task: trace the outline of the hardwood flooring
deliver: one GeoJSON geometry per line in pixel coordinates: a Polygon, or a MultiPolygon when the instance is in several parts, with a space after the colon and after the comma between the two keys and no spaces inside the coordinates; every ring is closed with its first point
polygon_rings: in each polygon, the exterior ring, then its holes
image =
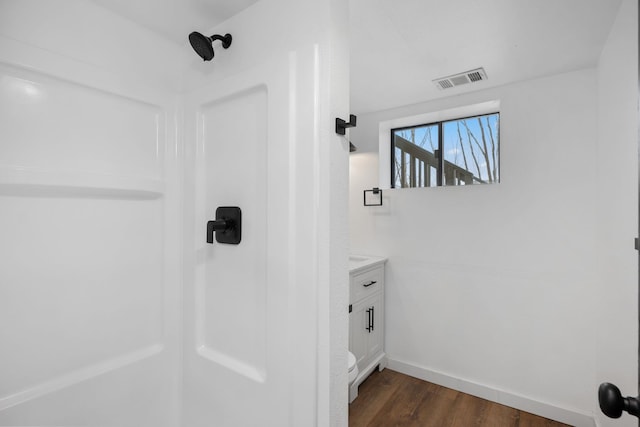
{"type": "Polygon", "coordinates": [[[459,427],[481,426],[494,427],[567,427],[567,425],[508,407],[411,377],[385,368],[382,372],[375,371],[359,388],[359,395],[349,407],[349,427],[448,427],[452,426],[459,427]]]}

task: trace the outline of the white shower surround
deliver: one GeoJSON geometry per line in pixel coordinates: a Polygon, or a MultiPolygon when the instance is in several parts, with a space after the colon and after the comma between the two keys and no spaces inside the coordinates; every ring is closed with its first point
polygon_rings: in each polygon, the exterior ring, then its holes
{"type": "MultiPolygon", "coordinates": [[[[229,425],[256,417],[280,425],[346,425],[347,409],[346,383],[347,314],[337,308],[347,306],[346,190],[348,143],[331,132],[331,117],[348,115],[348,73],[344,38],[346,4],[339,0],[313,1],[262,0],[215,28],[193,30],[231,32],[235,38],[230,50],[218,50],[214,62],[203,64],[186,43],[179,46],[96,5],[82,1],[52,2],[29,0],[0,3],[0,153],[0,192],[3,239],[0,249],[1,324],[0,425],[63,425],[166,426],[229,425]],[[224,91],[247,105],[262,105],[250,119],[265,122],[252,127],[268,156],[254,178],[269,200],[247,200],[245,246],[202,246],[194,219],[207,214],[197,210],[199,178],[192,169],[203,157],[191,127],[204,116],[199,107],[224,98],[224,91]],[[221,361],[191,339],[197,333],[190,321],[196,308],[193,266],[202,263],[204,252],[214,257],[243,251],[263,263],[264,290],[260,291],[256,276],[231,278],[269,296],[256,298],[257,309],[269,322],[255,327],[266,334],[263,346],[265,357],[250,355],[250,347],[236,348],[221,361]],[[286,396],[277,408],[261,407],[256,389],[274,383],[273,398],[286,396]],[[222,374],[197,376],[197,362],[227,366],[222,374]],[[237,388],[245,400],[224,402],[237,388]],[[244,97],[241,87],[258,88],[255,96],[244,97]],[[259,367],[253,376],[237,362],[259,367]],[[263,186],[275,182],[287,182],[285,188],[263,186]]],[[[212,330],[208,310],[217,307],[205,302],[199,329],[210,349],[214,340],[233,346],[221,329],[212,330]]],[[[227,151],[249,156],[245,146],[226,147],[227,151]]],[[[238,187],[221,176],[212,185],[238,187]]],[[[237,319],[232,332],[251,327],[237,319]]],[[[228,304],[238,304],[238,296],[228,293],[228,304]]],[[[242,126],[242,116],[226,118],[242,126]]],[[[226,264],[243,265],[231,257],[226,264]]]]}

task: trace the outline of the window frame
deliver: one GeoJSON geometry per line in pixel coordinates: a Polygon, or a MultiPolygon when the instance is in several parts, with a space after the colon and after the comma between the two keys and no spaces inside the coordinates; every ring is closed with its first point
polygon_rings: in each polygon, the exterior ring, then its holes
{"type": "MultiPolygon", "coordinates": [[[[390,189],[417,188],[450,187],[452,185],[444,185],[443,181],[444,175],[444,156],[442,155],[443,131],[443,124],[445,123],[458,121],[493,115],[498,115],[498,122],[500,122],[500,111],[490,111],[477,114],[468,115],[464,115],[426,123],[413,125],[390,128],[389,136],[390,140],[390,189]],[[434,154],[437,158],[437,168],[436,185],[427,187],[395,187],[396,178],[395,163],[395,132],[400,131],[433,126],[437,126],[438,130],[438,146],[434,154]]],[[[498,126],[497,132],[498,140],[498,145],[496,161],[498,168],[500,172],[500,147],[501,143],[500,132],[501,126],[498,126]]],[[[498,179],[495,183],[500,183],[500,178],[501,174],[499,172],[498,179]]]]}

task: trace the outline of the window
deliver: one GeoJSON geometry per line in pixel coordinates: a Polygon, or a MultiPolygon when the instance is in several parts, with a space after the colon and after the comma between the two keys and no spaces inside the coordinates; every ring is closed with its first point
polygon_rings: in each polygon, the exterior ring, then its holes
{"type": "Polygon", "coordinates": [[[391,129],[391,188],[448,186],[497,183],[500,179],[499,170],[499,113],[488,114],[415,126],[391,129]]]}

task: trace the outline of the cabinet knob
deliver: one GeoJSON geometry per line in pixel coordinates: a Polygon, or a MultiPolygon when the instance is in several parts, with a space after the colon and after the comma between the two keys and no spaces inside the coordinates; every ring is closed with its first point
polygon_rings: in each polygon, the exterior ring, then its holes
{"type": "Polygon", "coordinates": [[[363,284],[364,287],[368,287],[373,285],[377,283],[377,281],[372,281],[366,284],[363,284]]]}

